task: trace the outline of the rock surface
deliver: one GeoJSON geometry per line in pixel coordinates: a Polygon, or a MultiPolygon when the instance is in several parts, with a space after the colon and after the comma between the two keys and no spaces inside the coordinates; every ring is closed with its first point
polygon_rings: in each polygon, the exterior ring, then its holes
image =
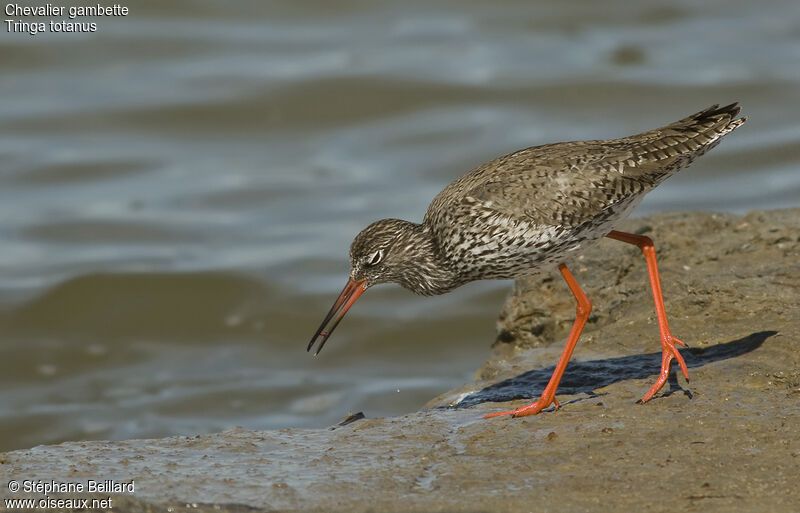
{"type": "Polygon", "coordinates": [[[237,429],[206,436],[111,442],[74,442],[0,454],[1,498],[43,498],[43,493],[9,492],[8,481],[38,480],[63,483],[111,480],[136,483],[134,493],[49,493],[50,497],[112,498],[114,511],[183,511],[606,511],[610,510],[683,511],[793,511],[800,502],[800,209],[751,213],[745,216],[692,213],[665,214],[627,221],[620,229],[650,235],[656,242],[667,311],[673,333],[692,347],[682,351],[690,368],[691,386],[674,376],[666,389],[647,405],[634,404],[654,380],[661,360],[657,326],[643,258],[636,247],[605,240],[569,264],[595,307],[558,393],[563,408],[527,418],[481,420],[482,414],[531,402],[548,380],[574,317],[574,299],[558,276],[541,276],[518,281],[502,313],[491,360],[478,371],[475,383],[433,400],[428,410],[401,417],[360,420],[334,429],[262,431],[237,429]],[[490,402],[526,397],[501,405],[490,402]]]}

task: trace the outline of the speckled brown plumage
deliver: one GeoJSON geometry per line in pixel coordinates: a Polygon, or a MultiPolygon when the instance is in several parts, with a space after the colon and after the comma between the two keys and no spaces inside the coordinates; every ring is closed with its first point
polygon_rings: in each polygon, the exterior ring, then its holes
{"type": "Polygon", "coordinates": [[[355,238],[350,251],[352,280],[366,279],[368,286],[384,282],[395,282],[417,293],[426,295],[441,294],[467,282],[479,279],[508,279],[552,268],[592,242],[600,239],[631,212],[647,192],[717,144],[722,137],[743,123],[746,118],[734,119],[741,109],[735,104],[720,108],[716,105],[667,126],[621,139],[555,143],[523,149],[484,164],[454,181],[433,199],[421,224],[395,220],[381,220],[369,226],[355,238]],[[383,261],[370,267],[368,257],[382,250],[383,261]]]}
{"type": "Polygon", "coordinates": [[[662,364],[659,378],[641,401],[648,401],[666,382],[672,360],[676,360],[688,381],[688,370],[675,345],[686,345],[671,334],[664,308],[653,243],[648,237],[614,231],[614,226],[635,208],[647,192],[718,144],[721,138],[745,122],[746,118],[736,118],[740,111],[736,103],[722,107],[715,105],[664,127],[621,139],[555,143],[523,149],[488,162],[455,180],[434,198],[420,224],[391,218],[374,222],[356,236],[350,248],[351,278],[310,342],[309,351],[321,335],[317,354],[342,317],[362,293],[375,284],[393,282],[422,295],[442,294],[470,281],[481,279],[508,279],[558,267],[577,301],[576,320],[556,369],[540,400],[523,408],[498,414],[527,415],[537,413],[552,403],[559,407],[554,395],[592,306],[564,262],[604,236],[638,246],[646,258],[661,336],[662,364]]]}

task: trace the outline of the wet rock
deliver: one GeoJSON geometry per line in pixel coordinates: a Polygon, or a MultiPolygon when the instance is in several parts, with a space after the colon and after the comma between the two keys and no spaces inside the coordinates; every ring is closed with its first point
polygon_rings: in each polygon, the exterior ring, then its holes
{"type": "Polygon", "coordinates": [[[561,409],[526,418],[482,420],[482,414],[530,403],[548,380],[574,317],[574,301],[559,277],[543,276],[517,281],[500,318],[492,358],[476,374],[476,382],[432,400],[428,410],[394,418],[360,419],[328,429],[264,431],[234,429],[212,435],[115,442],[73,442],[0,454],[1,498],[42,498],[44,494],[9,491],[10,480],[70,483],[109,480],[135,483],[134,493],[49,494],[53,497],[112,498],[114,511],[367,511],[577,511],[653,509],[683,511],[792,511],[800,501],[800,430],[800,209],[734,215],[674,213],[631,220],[619,229],[650,235],[656,242],[665,300],[673,333],[692,346],[682,350],[691,373],[691,385],[673,376],[665,390],[645,406],[634,403],[654,381],[660,363],[658,333],[644,261],[637,248],[605,240],[569,265],[595,307],[559,390],[561,409]]]}

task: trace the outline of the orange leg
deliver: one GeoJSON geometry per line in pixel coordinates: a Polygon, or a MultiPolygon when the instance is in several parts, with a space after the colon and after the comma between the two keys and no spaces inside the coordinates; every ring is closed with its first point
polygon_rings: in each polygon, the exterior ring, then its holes
{"type": "Polygon", "coordinates": [[[671,362],[673,358],[679,363],[683,374],[687,381],[689,380],[688,371],[684,360],[676,348],[675,343],[686,347],[686,344],[672,335],[670,331],[664,305],[656,260],[655,248],[651,239],[646,236],[638,235],[615,231],[611,231],[606,237],[638,246],[646,259],[651,286],[655,304],[661,338],[662,352],[662,363],[659,378],[641,400],[642,403],[646,402],[654,396],[663,386],[667,381],[670,370],[671,362]]]}
{"type": "Polygon", "coordinates": [[[573,351],[591,311],[591,303],[565,265],[561,264],[559,269],[575,297],[577,302],[576,313],[576,318],[563,351],[549,382],[539,399],[532,404],[513,410],[485,415],[484,418],[508,415],[516,417],[536,414],[553,403],[559,409],[559,404],[555,397],[556,391],[573,351]]]}

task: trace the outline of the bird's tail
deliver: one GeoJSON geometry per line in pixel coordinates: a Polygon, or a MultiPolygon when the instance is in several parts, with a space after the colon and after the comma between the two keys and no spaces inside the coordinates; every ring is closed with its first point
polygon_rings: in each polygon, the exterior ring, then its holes
{"type": "Polygon", "coordinates": [[[724,136],[734,130],[746,121],[746,117],[736,118],[741,109],[736,102],[723,107],[715,105],[666,126],[621,140],[630,150],[634,157],[633,162],[641,166],[642,174],[650,186],[654,186],[691,163],[697,158],[716,146],[724,136]]]}
{"type": "Polygon", "coordinates": [[[726,134],[730,133],[747,121],[746,117],[736,118],[742,109],[737,102],[721,107],[716,104],[685,118],[666,126],[659,130],[663,136],[669,137],[670,135],[684,139],[683,144],[692,156],[691,160],[705,153],[716,146],[726,134]]]}

